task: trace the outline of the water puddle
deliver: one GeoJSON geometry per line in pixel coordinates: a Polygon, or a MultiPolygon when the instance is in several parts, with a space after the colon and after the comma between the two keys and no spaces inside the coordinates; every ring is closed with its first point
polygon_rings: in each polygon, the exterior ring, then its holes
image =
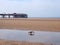
{"type": "Polygon", "coordinates": [[[32,33],[30,29],[30,31],[24,30],[12,30],[8,29],[10,30],[6,29],[0,29],[0,39],[11,40],[24,41],[37,42],[38,42],[42,43],[40,42],[45,43],[58,43],[56,44],[60,43],[60,32],[50,32],[46,31],[48,32],[44,31],[33,31],[32,33]],[[30,35],[31,32],[33,35],[30,35]]]}

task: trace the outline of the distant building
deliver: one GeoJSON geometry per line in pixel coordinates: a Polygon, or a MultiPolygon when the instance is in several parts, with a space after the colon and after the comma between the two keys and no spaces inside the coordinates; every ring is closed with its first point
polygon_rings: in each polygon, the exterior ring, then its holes
{"type": "Polygon", "coordinates": [[[11,14],[0,14],[0,18],[28,18],[27,14],[20,14],[15,13],[11,14]]]}

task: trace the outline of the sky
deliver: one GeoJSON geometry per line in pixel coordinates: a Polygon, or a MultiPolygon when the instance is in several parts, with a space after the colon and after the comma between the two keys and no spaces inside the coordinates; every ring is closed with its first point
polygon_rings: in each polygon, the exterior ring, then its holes
{"type": "Polygon", "coordinates": [[[24,13],[28,14],[28,17],[56,17],[60,18],[60,0],[0,0],[0,13],[24,13]]]}

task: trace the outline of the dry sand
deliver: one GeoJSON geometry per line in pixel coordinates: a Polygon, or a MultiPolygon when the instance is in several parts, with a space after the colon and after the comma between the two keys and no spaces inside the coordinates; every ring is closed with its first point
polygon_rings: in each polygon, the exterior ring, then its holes
{"type": "Polygon", "coordinates": [[[0,29],[18,29],[31,30],[44,31],[60,31],[60,18],[29,18],[31,19],[27,18],[23,18],[25,19],[19,18],[21,19],[15,19],[17,18],[11,19],[6,18],[4,19],[0,19],[0,29]]]}

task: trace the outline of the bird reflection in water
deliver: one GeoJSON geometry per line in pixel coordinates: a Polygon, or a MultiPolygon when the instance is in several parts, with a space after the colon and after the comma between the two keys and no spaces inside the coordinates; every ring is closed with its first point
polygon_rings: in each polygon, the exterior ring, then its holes
{"type": "Polygon", "coordinates": [[[34,36],[35,32],[33,31],[29,31],[31,32],[28,32],[30,36],[34,36]]]}

